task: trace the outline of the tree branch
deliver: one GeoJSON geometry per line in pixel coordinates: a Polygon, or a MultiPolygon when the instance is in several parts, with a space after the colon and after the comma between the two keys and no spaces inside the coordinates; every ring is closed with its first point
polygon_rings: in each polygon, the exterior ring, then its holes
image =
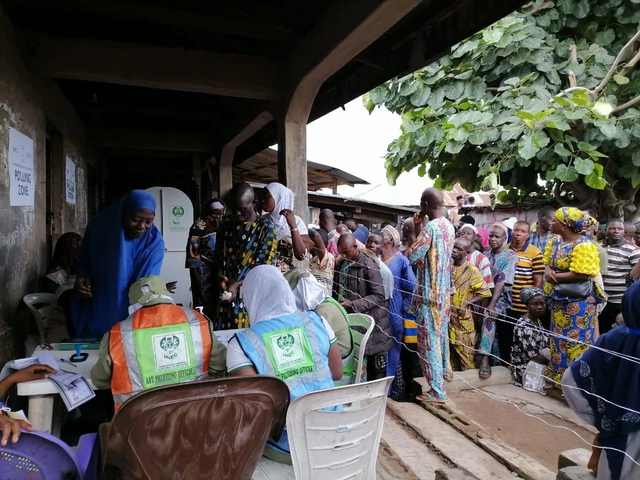
{"type": "Polygon", "coordinates": [[[626,77],[629,72],[634,69],[640,59],[640,50],[625,66],[622,70],[620,74],[626,77]]]}
{"type": "Polygon", "coordinates": [[[625,45],[618,54],[609,70],[601,82],[593,91],[596,96],[603,91],[607,84],[613,76],[616,69],[619,64],[622,60],[624,56],[627,52],[640,37],[640,31],[638,31],[625,45]]]}
{"type": "Polygon", "coordinates": [[[614,113],[625,110],[640,102],[640,95],[625,103],[614,108],[611,113],[613,114],[614,113]]]}

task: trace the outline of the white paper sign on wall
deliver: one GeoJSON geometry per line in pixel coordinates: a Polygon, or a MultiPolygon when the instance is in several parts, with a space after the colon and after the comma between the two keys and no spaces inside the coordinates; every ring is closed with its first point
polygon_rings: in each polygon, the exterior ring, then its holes
{"type": "Polygon", "coordinates": [[[76,202],[76,170],[74,161],[68,156],[66,158],[66,202],[75,206],[76,202]]]}
{"type": "Polygon", "coordinates": [[[9,153],[8,157],[9,161],[10,187],[10,206],[34,206],[35,192],[34,149],[33,139],[23,134],[14,128],[9,128],[9,153]]]}

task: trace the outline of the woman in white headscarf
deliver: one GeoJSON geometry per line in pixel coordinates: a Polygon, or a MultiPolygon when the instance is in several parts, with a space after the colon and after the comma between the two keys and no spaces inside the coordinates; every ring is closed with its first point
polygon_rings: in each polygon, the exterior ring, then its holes
{"type": "Polygon", "coordinates": [[[307,247],[305,243],[305,238],[308,243],[312,244],[309,239],[307,227],[302,219],[294,213],[294,195],[292,191],[280,183],[274,182],[267,185],[264,189],[263,207],[276,227],[276,236],[278,243],[275,265],[283,274],[293,268],[293,258],[303,260],[307,252],[307,247]]]}
{"type": "MultiPolygon", "coordinates": [[[[249,316],[250,328],[239,331],[229,342],[227,352],[227,371],[232,376],[267,375],[279,378],[286,382],[290,390],[291,401],[306,393],[334,387],[333,381],[341,379],[343,368],[340,353],[334,332],[324,319],[312,311],[297,311],[295,298],[289,285],[277,268],[269,265],[261,265],[253,268],[246,276],[243,285],[243,297],[249,316]]],[[[282,463],[291,463],[289,446],[286,429],[279,441],[269,440],[264,455],[282,463]]]]}

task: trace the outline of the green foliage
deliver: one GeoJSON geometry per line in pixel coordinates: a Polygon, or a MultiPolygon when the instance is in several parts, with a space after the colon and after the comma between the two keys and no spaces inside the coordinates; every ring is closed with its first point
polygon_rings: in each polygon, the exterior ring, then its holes
{"type": "Polygon", "coordinates": [[[418,167],[444,189],[459,183],[469,191],[493,189],[498,183],[507,189],[496,196],[499,201],[516,200],[534,192],[540,195],[549,194],[557,181],[564,184],[563,191],[579,202],[591,197],[594,189],[598,191],[596,208],[604,209],[605,197],[610,205],[612,198],[633,203],[640,183],[640,111],[635,108],[614,109],[640,94],[640,75],[631,59],[637,52],[637,48],[624,57],[602,91],[596,91],[622,48],[636,33],[640,19],[640,11],[633,2],[618,0],[559,0],[536,5],[530,5],[469,38],[452,48],[451,54],[429,66],[403,78],[393,80],[365,94],[364,103],[370,113],[378,105],[402,115],[401,135],[389,145],[385,165],[389,182],[393,185],[400,174],[418,167]],[[580,88],[568,91],[570,71],[580,88]],[[573,44],[578,55],[572,60],[573,44]]]}

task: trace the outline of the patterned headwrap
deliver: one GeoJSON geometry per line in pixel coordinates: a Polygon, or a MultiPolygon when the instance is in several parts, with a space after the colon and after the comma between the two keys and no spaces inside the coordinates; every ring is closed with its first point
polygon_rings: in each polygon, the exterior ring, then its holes
{"type": "Polygon", "coordinates": [[[556,211],[555,216],[561,223],[574,232],[580,234],[585,234],[588,229],[594,222],[593,218],[587,213],[574,207],[562,207],[556,211]]]}
{"type": "Polygon", "coordinates": [[[530,288],[526,288],[520,291],[520,299],[523,305],[527,305],[529,301],[536,297],[543,296],[544,298],[545,294],[542,289],[535,287],[530,288]]]}
{"type": "Polygon", "coordinates": [[[388,225],[382,229],[382,233],[386,233],[393,239],[394,245],[394,246],[399,247],[401,244],[401,238],[399,232],[395,227],[388,225]]]}

